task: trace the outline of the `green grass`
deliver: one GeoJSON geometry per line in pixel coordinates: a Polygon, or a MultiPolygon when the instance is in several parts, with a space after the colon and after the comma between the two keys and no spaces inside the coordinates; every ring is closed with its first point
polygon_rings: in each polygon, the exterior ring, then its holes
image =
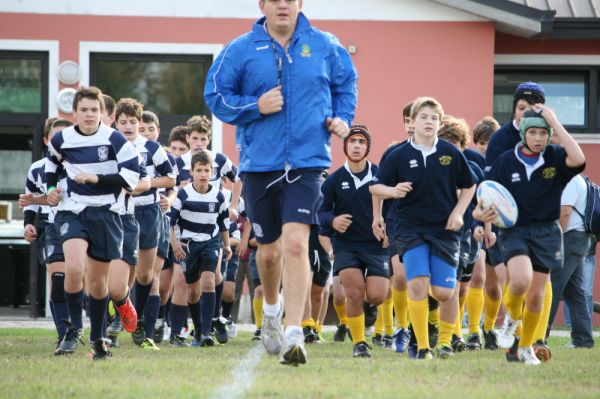
{"type": "MultiPolygon", "coordinates": [[[[598,398],[600,390],[600,349],[586,350],[561,349],[568,338],[552,338],[553,360],[539,367],[526,367],[520,364],[508,364],[501,352],[492,353],[487,351],[458,354],[454,359],[446,361],[415,362],[391,351],[378,348],[373,349],[373,359],[352,359],[350,343],[332,344],[330,334],[325,334],[328,344],[309,346],[309,364],[297,368],[280,366],[274,357],[263,355],[255,371],[253,384],[244,397],[326,398],[353,397],[384,398],[410,397],[429,398],[562,398],[598,398]]],[[[51,353],[54,347],[52,332],[40,329],[0,329],[0,398],[80,397],[91,398],[207,398],[213,396],[218,388],[232,383],[234,366],[253,348],[250,332],[240,332],[240,336],[223,347],[175,349],[163,343],[161,352],[145,353],[133,345],[127,335],[121,336],[121,347],[114,350],[114,358],[105,362],[93,362],[86,357],[87,348],[80,347],[75,355],[55,358],[51,353]]]]}

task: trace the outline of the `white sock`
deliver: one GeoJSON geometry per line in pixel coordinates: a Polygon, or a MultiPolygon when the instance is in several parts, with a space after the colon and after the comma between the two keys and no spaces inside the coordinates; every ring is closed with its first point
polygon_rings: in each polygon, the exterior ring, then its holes
{"type": "Polygon", "coordinates": [[[278,316],[280,309],[280,304],[278,301],[277,303],[272,305],[267,303],[265,300],[263,303],[263,314],[265,317],[274,318],[278,316]]]}
{"type": "Polygon", "coordinates": [[[285,330],[285,337],[287,338],[295,334],[301,334],[303,337],[303,331],[301,327],[299,326],[287,326],[285,330]]]}

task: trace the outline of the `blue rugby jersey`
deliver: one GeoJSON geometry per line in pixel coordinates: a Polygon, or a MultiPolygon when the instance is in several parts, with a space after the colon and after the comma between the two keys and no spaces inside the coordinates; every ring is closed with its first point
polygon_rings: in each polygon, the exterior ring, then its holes
{"type": "MultiPolygon", "coordinates": [[[[477,204],[477,199],[475,194],[473,198],[466,211],[463,218],[465,228],[473,228],[478,225],[481,225],[481,222],[477,221],[473,218],[472,213],[475,208],[477,204]]],[[[484,180],[484,173],[482,169],[477,162],[472,161],[467,159],[468,164],[472,172],[474,181],[477,185],[484,180]]]]}
{"type": "Polygon", "coordinates": [[[171,214],[171,226],[178,226],[180,230],[180,240],[190,239],[199,242],[207,241],[217,236],[220,231],[227,231],[229,227],[227,224],[228,214],[228,204],[223,193],[220,190],[218,185],[213,183],[209,191],[203,194],[196,191],[191,182],[178,192],[177,198],[172,205],[171,214]]]}
{"type": "Polygon", "coordinates": [[[85,135],[79,132],[77,126],[68,127],[54,135],[49,144],[49,152],[45,162],[45,169],[48,182],[58,181],[57,172],[64,168],[67,175],[66,184],[67,188],[62,200],[58,206],[58,210],[70,211],[78,213],[88,206],[101,206],[110,205],[113,211],[117,211],[114,206],[123,186],[106,187],[96,184],[79,184],[74,181],[75,176],[82,172],[92,173],[98,175],[119,175],[130,190],[134,188],[139,180],[140,168],[137,151],[133,145],[117,131],[101,123],[98,130],[90,135],[85,135]]]}
{"type": "MultiPolygon", "coordinates": [[[[149,140],[140,135],[132,142],[142,157],[148,176],[152,179],[156,177],[168,177],[176,179],[177,175],[173,168],[165,150],[158,142],[149,140]]],[[[159,202],[160,196],[157,188],[151,188],[150,190],[133,197],[134,202],[136,206],[148,205],[159,202]]]]}
{"type": "Polygon", "coordinates": [[[322,230],[332,227],[332,222],[335,217],[344,214],[352,214],[352,222],[345,233],[340,233],[332,229],[332,244],[335,251],[345,250],[350,251],[368,251],[373,254],[385,254],[387,249],[382,248],[382,243],[375,238],[372,231],[373,212],[372,205],[372,197],[369,191],[369,183],[379,168],[367,161],[368,174],[361,180],[351,172],[347,160],[344,165],[331,174],[323,183],[321,189],[323,196],[323,202],[318,214],[322,230]]]}
{"type": "Polygon", "coordinates": [[[463,152],[463,154],[468,161],[471,161],[476,163],[481,170],[485,169],[486,162],[486,158],[477,151],[470,148],[465,148],[463,152]]]}
{"type": "Polygon", "coordinates": [[[548,145],[535,164],[530,166],[518,157],[518,152],[523,145],[519,143],[510,151],[503,153],[494,164],[487,177],[492,180],[499,182],[511,192],[518,206],[519,214],[516,225],[521,226],[540,223],[552,223],[559,219],[560,215],[561,197],[564,188],[572,178],[584,170],[585,164],[577,168],[569,168],[566,164],[567,155],[563,147],[555,145],[548,145]]]}
{"type": "MultiPolygon", "coordinates": [[[[231,182],[235,182],[239,180],[237,165],[236,166],[226,154],[205,150],[209,153],[213,160],[211,182],[218,180],[222,177],[227,177],[231,182]]],[[[190,172],[192,155],[191,151],[189,151],[176,159],[179,173],[178,186],[181,181],[191,180],[190,172]]]]}
{"type": "Polygon", "coordinates": [[[500,128],[492,135],[487,148],[484,171],[487,173],[491,169],[498,157],[505,152],[513,149],[521,140],[519,130],[516,126],[515,122],[511,121],[500,128]]]}
{"type": "Polygon", "coordinates": [[[380,166],[379,170],[371,184],[382,184],[393,187],[402,182],[412,182],[412,190],[405,198],[397,199],[394,215],[397,227],[395,231],[410,231],[429,234],[456,239],[460,239],[460,233],[451,231],[445,229],[449,216],[457,203],[457,189],[466,189],[472,187],[475,183],[467,161],[463,154],[452,144],[436,138],[432,150],[426,150],[414,144],[412,140],[406,144],[395,149],[380,166]]]}
{"type": "MultiPolygon", "coordinates": [[[[42,158],[31,165],[28,171],[25,187],[25,194],[31,194],[35,197],[44,196],[46,193],[46,176],[44,171],[45,159],[42,158]]],[[[24,216],[24,225],[30,224],[34,224],[35,216],[39,213],[42,221],[47,221],[50,207],[46,205],[35,205],[31,204],[23,208],[24,216]]]]}

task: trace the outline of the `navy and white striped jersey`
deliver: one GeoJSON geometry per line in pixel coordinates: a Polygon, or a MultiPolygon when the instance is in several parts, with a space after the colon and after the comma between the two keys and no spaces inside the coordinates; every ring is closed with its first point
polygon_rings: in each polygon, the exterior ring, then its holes
{"type": "MultiPolygon", "coordinates": [[[[123,188],[120,193],[115,207],[116,211],[119,215],[135,215],[135,209],[134,198],[129,191],[123,188]]],[[[138,157],[140,164],[140,181],[149,181],[150,177],[147,172],[142,156],[138,153],[138,157]]]]}
{"type": "MultiPolygon", "coordinates": [[[[44,196],[46,192],[45,185],[46,187],[46,176],[44,170],[45,159],[42,158],[31,165],[28,171],[25,187],[25,194],[31,194],[35,197],[44,196]]],[[[40,212],[40,216],[43,220],[47,220],[50,207],[45,205],[32,205],[34,204],[24,207],[24,225],[33,224],[36,215],[40,212]]]]}
{"type": "MultiPolygon", "coordinates": [[[[166,176],[172,178],[178,177],[174,172],[171,164],[164,149],[158,142],[149,140],[140,135],[132,143],[141,155],[148,175],[151,179],[157,177],[162,177],[166,176]]],[[[139,206],[157,203],[160,199],[157,188],[151,188],[151,189],[139,195],[134,197],[134,201],[135,205],[139,206]]]]}
{"type": "MultiPolygon", "coordinates": [[[[211,182],[215,181],[225,176],[232,182],[238,181],[239,179],[237,167],[226,154],[206,150],[213,159],[211,182]]],[[[176,160],[179,173],[178,186],[180,181],[191,180],[190,172],[192,155],[191,151],[189,151],[176,160]]]]}
{"type": "Polygon", "coordinates": [[[178,192],[177,198],[172,205],[171,216],[171,226],[178,226],[180,229],[180,240],[190,239],[199,242],[207,241],[217,236],[220,231],[227,231],[229,227],[227,221],[229,204],[226,200],[224,195],[220,190],[218,184],[212,184],[210,190],[206,193],[200,193],[195,190],[193,183],[190,183],[178,192]]]}
{"type": "Polygon", "coordinates": [[[79,213],[88,206],[100,206],[111,205],[111,210],[116,211],[113,207],[122,188],[121,186],[108,187],[96,184],[77,184],[74,179],[79,173],[85,172],[100,175],[113,175],[118,174],[126,184],[128,188],[132,190],[138,182],[140,174],[140,166],[137,152],[131,143],[117,131],[101,123],[98,130],[90,135],[85,135],[79,132],[77,126],[71,126],[54,135],[49,144],[49,152],[45,164],[45,169],[48,181],[57,181],[56,175],[64,168],[67,174],[67,192],[57,209],[79,213]]]}

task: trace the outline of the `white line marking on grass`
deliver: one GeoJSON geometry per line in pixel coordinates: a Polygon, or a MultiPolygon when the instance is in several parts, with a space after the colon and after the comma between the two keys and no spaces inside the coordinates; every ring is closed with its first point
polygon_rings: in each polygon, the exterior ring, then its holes
{"type": "Polygon", "coordinates": [[[263,345],[259,343],[252,348],[231,372],[233,382],[230,384],[222,386],[216,389],[211,396],[212,399],[233,399],[243,397],[251,387],[254,381],[254,373],[256,367],[265,353],[263,345]]]}

